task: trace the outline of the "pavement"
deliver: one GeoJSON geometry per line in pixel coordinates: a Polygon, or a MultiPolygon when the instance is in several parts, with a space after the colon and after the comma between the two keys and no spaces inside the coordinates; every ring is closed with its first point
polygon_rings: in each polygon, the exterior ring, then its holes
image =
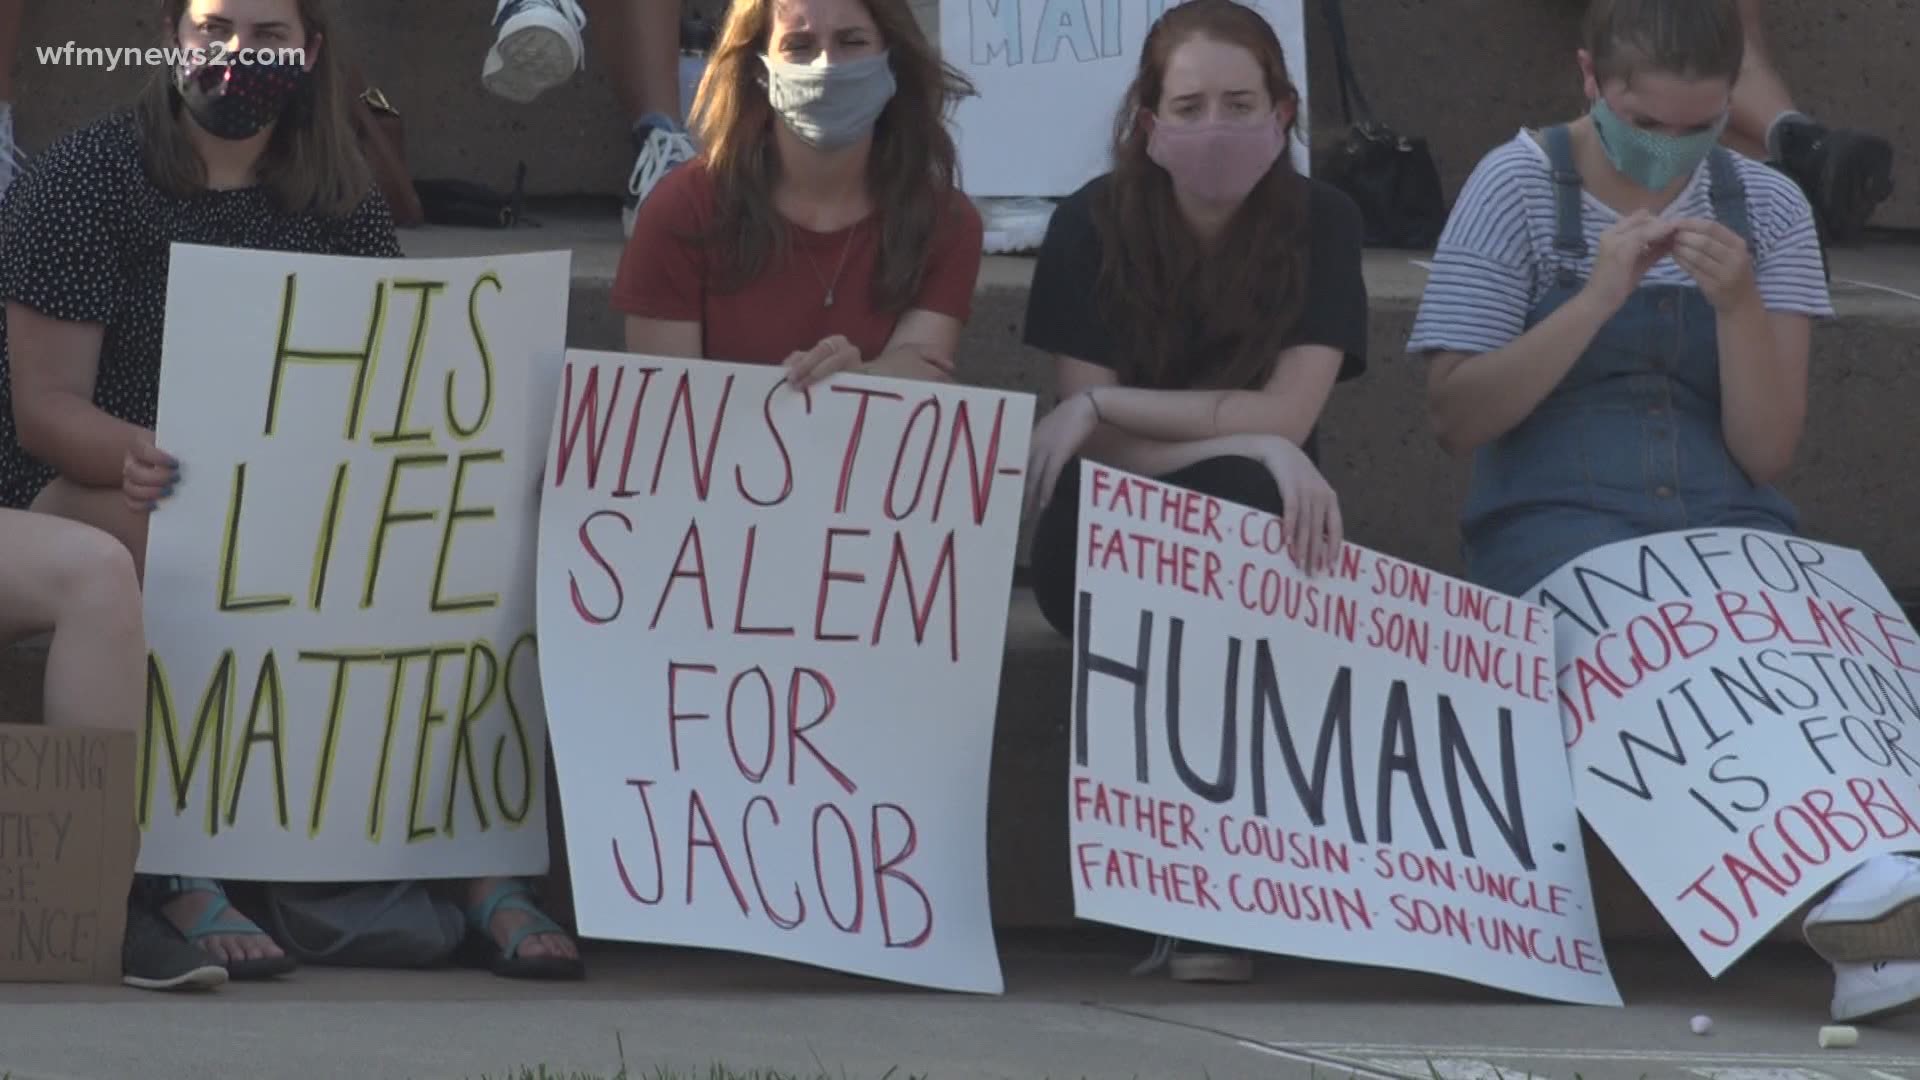
{"type": "Polygon", "coordinates": [[[1145,953],[1143,937],[1094,934],[1001,937],[1008,992],[998,997],[933,992],[738,954],[589,943],[590,979],[576,984],[521,984],[470,971],[398,972],[310,968],[275,984],[238,984],[189,996],[74,985],[0,985],[0,1073],[13,1079],[250,1077],[459,1080],[517,1076],[524,1067],[613,1078],[624,1059],[630,1080],[706,1076],[710,1065],[850,1080],[1305,1080],[1548,1080],[1920,1080],[1920,1011],[1861,1026],[1854,1048],[1820,1050],[1816,1032],[1827,1021],[1831,973],[1802,946],[1762,947],[1715,982],[1677,948],[1611,948],[1626,1008],[1571,1006],[1516,997],[1454,980],[1372,968],[1263,957],[1252,986],[1192,986],[1126,973],[1145,953]],[[1696,1037],[1688,1026],[1695,1013],[1712,1017],[1711,1033],[1696,1037]]]}

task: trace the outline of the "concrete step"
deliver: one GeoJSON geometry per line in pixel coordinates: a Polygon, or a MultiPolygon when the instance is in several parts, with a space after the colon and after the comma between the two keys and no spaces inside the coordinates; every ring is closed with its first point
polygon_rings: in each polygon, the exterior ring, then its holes
{"type": "MultiPolygon", "coordinates": [[[[488,0],[342,0],[346,18],[334,44],[354,54],[403,115],[416,177],[460,177],[510,189],[517,162],[527,162],[532,193],[619,195],[635,156],[600,57],[590,54],[584,75],[528,107],[488,96],[478,79],[491,36],[488,0]]],[[[1582,3],[1577,0],[1373,0],[1348,6],[1354,62],[1377,116],[1398,130],[1429,139],[1448,193],[1456,191],[1480,156],[1522,126],[1577,114],[1585,105],[1574,62],[1582,3]]],[[[1896,190],[1875,223],[1920,229],[1920,79],[1912,62],[1920,24],[1907,0],[1776,0],[1768,4],[1776,55],[1804,108],[1841,124],[1881,133],[1896,143],[1896,190]]],[[[35,55],[40,45],[146,46],[161,41],[149,4],[129,9],[121,0],[66,0],[28,6],[24,53],[19,62],[20,137],[30,151],[135,91],[152,69],[101,70],[43,65],[35,55]]],[[[1316,3],[1307,2],[1309,94],[1321,148],[1339,134],[1338,93],[1330,43],[1316,3]]],[[[922,26],[938,40],[938,0],[912,0],[922,26]]],[[[718,0],[688,0],[692,6],[712,12],[718,0]]]]}
{"type": "MultiPolygon", "coordinates": [[[[1920,246],[1880,245],[1832,252],[1833,291],[1839,318],[1816,329],[1807,433],[1797,469],[1785,486],[1814,536],[1863,549],[1895,589],[1920,585],[1920,547],[1908,539],[1920,533],[1920,499],[1906,486],[1920,443],[1911,403],[1920,400],[1920,246]]],[[[1407,253],[1369,251],[1364,258],[1372,318],[1368,375],[1336,388],[1322,427],[1324,466],[1338,490],[1352,540],[1447,573],[1461,572],[1454,521],[1469,478],[1466,463],[1449,459],[1434,442],[1425,416],[1423,368],[1404,353],[1426,271],[1407,253]]],[[[619,350],[623,325],[610,306],[610,289],[623,241],[617,217],[573,212],[542,215],[542,228],[493,231],[430,227],[402,232],[401,244],[408,255],[440,257],[569,247],[574,253],[574,290],[569,316],[570,345],[619,350]]],[[[1052,403],[1051,367],[1044,357],[1020,343],[1033,258],[989,255],[983,262],[974,314],[963,336],[959,365],[965,382],[1035,393],[1043,410],[1052,403]]]]}

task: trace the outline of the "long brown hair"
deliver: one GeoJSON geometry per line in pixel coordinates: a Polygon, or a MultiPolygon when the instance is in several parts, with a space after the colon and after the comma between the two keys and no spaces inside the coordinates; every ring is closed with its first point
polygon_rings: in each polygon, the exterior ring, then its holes
{"type": "MultiPolygon", "coordinates": [[[[305,84],[277,124],[260,162],[261,181],[277,207],[288,214],[311,213],[328,217],[344,217],[357,207],[373,184],[371,170],[360,151],[353,128],[342,70],[343,44],[332,0],[295,0],[308,48],[322,35],[318,58],[305,84]]],[[[172,67],[162,66],[140,95],[135,108],[147,171],[159,188],[182,199],[205,188],[205,169],[184,128],[172,67]]],[[[190,0],[159,0],[160,19],[169,47],[179,47],[178,29],[190,0]]]]}
{"type": "MultiPolygon", "coordinates": [[[[1307,247],[1307,181],[1294,170],[1287,150],[1252,190],[1223,231],[1218,246],[1207,252],[1182,218],[1168,173],[1148,157],[1145,115],[1159,109],[1169,57],[1180,44],[1199,36],[1249,49],[1261,66],[1268,95],[1276,107],[1299,102],[1280,42],[1263,14],[1235,0],[1187,0],[1168,9],[1148,31],[1136,76],[1115,119],[1111,174],[1092,211],[1104,251],[1097,289],[1116,328],[1117,370],[1123,384],[1153,388],[1199,387],[1253,389],[1270,375],[1285,337],[1301,314],[1309,269],[1307,247]],[[1191,344],[1216,361],[1202,377],[1183,369],[1191,344]],[[1198,326],[1198,343],[1187,336],[1198,326]]],[[[1287,146],[1292,146],[1294,120],[1286,124],[1287,146]]]]}
{"type": "MultiPolygon", "coordinates": [[[[953,104],[976,90],[957,69],[943,61],[924,36],[907,0],[863,0],[890,55],[897,91],[876,121],[867,179],[881,229],[879,256],[874,270],[873,293],[883,312],[903,311],[919,292],[932,240],[944,216],[960,210],[958,151],[945,122],[953,104]]],[[[761,69],[756,56],[768,50],[777,0],[734,0],[696,95],[691,125],[716,188],[716,220],[706,240],[719,249],[724,290],[738,287],[759,274],[771,259],[785,255],[787,231],[772,201],[778,166],[771,129],[776,117],[756,76],[761,69]]]]}

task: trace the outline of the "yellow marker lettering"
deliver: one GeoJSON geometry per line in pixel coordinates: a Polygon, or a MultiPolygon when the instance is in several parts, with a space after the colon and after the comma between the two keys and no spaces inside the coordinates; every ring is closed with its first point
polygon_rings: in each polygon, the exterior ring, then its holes
{"type": "Polygon", "coordinates": [[[380,517],[376,525],[368,561],[361,609],[371,608],[386,541],[387,531],[391,525],[434,521],[437,511],[421,510],[395,512],[393,505],[394,497],[402,469],[419,466],[442,466],[448,461],[448,455],[441,453],[399,454],[392,459],[380,517]]]}
{"type": "Polygon", "coordinates": [[[443,657],[459,656],[467,652],[465,644],[434,646],[428,660],[428,666],[417,731],[416,749],[410,789],[407,842],[411,842],[435,835],[436,830],[430,825],[423,828],[419,825],[420,799],[426,788],[426,777],[432,757],[429,735],[433,726],[447,722],[448,714],[435,708],[435,698],[438,687],[439,669],[443,657]]]}
{"type": "Polygon", "coordinates": [[[471,439],[485,429],[490,419],[493,400],[493,369],[485,334],[480,323],[477,301],[482,284],[491,284],[497,292],[505,289],[498,275],[492,271],[486,271],[476,280],[469,294],[468,303],[469,323],[480,364],[482,383],[482,404],[479,417],[471,426],[463,425],[455,413],[455,396],[456,374],[449,370],[445,384],[445,408],[448,425],[455,435],[462,440],[471,439]]]}
{"type": "Polygon", "coordinates": [[[377,844],[382,837],[386,789],[392,747],[407,664],[411,660],[428,656],[432,649],[422,648],[388,650],[382,653],[382,660],[392,664],[392,672],[380,756],[370,802],[368,822],[368,838],[377,844]]]}
{"type": "Polygon", "coordinates": [[[283,300],[277,334],[273,371],[269,392],[263,435],[273,435],[284,374],[287,364],[352,365],[356,370],[353,394],[344,429],[345,438],[350,442],[356,439],[364,412],[367,388],[378,368],[378,359],[386,309],[386,281],[376,284],[363,347],[360,351],[320,350],[297,350],[289,346],[297,288],[297,275],[289,273],[283,287],[283,300]]]}
{"type": "Polygon", "coordinates": [[[318,762],[310,815],[309,836],[318,836],[322,826],[340,725],[350,680],[350,666],[356,663],[377,663],[384,659],[384,652],[376,649],[331,651],[303,651],[298,654],[300,662],[329,661],[335,663],[328,717],[318,762]]]}
{"type": "Polygon", "coordinates": [[[485,713],[493,698],[500,671],[499,661],[490,643],[484,640],[476,640],[469,647],[467,667],[450,765],[442,832],[450,838],[454,833],[454,808],[463,768],[466,773],[471,802],[483,831],[491,827],[481,794],[473,752],[472,726],[485,713]],[[482,657],[486,663],[485,682],[476,701],[473,675],[482,657]]]}
{"type": "Polygon", "coordinates": [[[516,825],[523,823],[532,805],[538,781],[534,771],[528,734],[519,707],[514,698],[512,681],[514,659],[523,646],[533,648],[537,656],[536,636],[530,632],[518,638],[508,652],[502,677],[503,694],[509,715],[525,781],[524,791],[517,810],[509,810],[503,788],[502,767],[508,736],[502,735],[496,742],[492,771],[496,803],[502,818],[516,825]]]}
{"type": "Polygon", "coordinates": [[[401,390],[395,412],[393,425],[387,432],[375,432],[371,441],[375,446],[414,442],[431,442],[431,428],[403,429],[409,414],[417,385],[419,364],[429,332],[432,296],[446,288],[446,282],[400,280],[392,283],[395,291],[406,290],[419,292],[419,299],[409,343],[401,390]]]}
{"type": "Polygon", "coordinates": [[[350,463],[342,462],[337,466],[328,499],[327,509],[322,522],[320,535],[316,540],[313,567],[310,577],[309,601],[311,610],[318,611],[323,597],[328,571],[336,537],[338,520],[346,489],[350,463]]]}
{"type": "Polygon", "coordinates": [[[181,762],[179,737],[172,700],[167,692],[167,681],[154,656],[149,653],[149,683],[147,717],[143,731],[144,759],[140,818],[143,826],[148,819],[150,809],[152,753],[156,732],[164,739],[176,816],[187,809],[188,780],[197,767],[203,748],[209,755],[209,780],[211,791],[208,803],[207,829],[210,836],[219,832],[219,796],[223,788],[225,736],[231,722],[231,700],[234,651],[222,652],[202,696],[184,766],[181,762]]]}
{"type": "Polygon", "coordinates": [[[284,695],[279,671],[274,652],[270,648],[264,655],[256,681],[247,727],[237,751],[239,759],[235,770],[226,818],[229,827],[236,823],[238,805],[252,750],[256,743],[264,742],[271,745],[278,823],[283,830],[290,828],[285,769],[284,730],[284,695]],[[263,702],[268,702],[269,729],[263,735],[258,731],[263,702]]]}
{"type": "Polygon", "coordinates": [[[471,462],[504,462],[504,450],[462,452],[457,462],[440,544],[436,559],[429,609],[435,613],[442,613],[491,608],[497,606],[500,600],[499,593],[486,593],[451,599],[442,599],[442,590],[450,557],[450,551],[455,525],[462,520],[493,520],[496,515],[494,507],[467,508],[460,505],[466,467],[471,462]]]}
{"type": "Polygon", "coordinates": [[[220,553],[220,576],[218,596],[218,610],[224,612],[265,610],[292,606],[292,597],[285,595],[262,595],[250,597],[237,597],[234,592],[238,560],[238,533],[243,504],[247,463],[239,462],[236,466],[220,553]]]}

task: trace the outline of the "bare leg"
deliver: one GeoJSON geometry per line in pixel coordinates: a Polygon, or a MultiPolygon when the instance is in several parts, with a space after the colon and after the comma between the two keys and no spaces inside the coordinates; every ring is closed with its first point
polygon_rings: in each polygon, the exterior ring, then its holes
{"type": "Polygon", "coordinates": [[[0,105],[12,102],[14,95],[13,72],[23,27],[25,0],[0,0],[0,105]]]}
{"type": "Polygon", "coordinates": [[[1763,0],[1740,0],[1739,6],[1745,26],[1746,56],[1735,92],[1727,142],[1735,148],[1772,162],[1799,184],[1813,208],[1824,241],[1843,245],[1859,237],[1878,206],[1893,193],[1893,148],[1885,138],[1869,133],[1829,126],[1800,111],[1773,63],[1765,38],[1763,0]]]}
{"type": "Polygon", "coordinates": [[[131,555],[136,573],[143,582],[148,516],[133,512],[127,505],[119,488],[97,488],[81,486],[63,478],[57,478],[48,484],[32,504],[33,511],[87,524],[104,531],[119,540],[131,555]]]}
{"type": "Polygon", "coordinates": [[[1764,30],[1765,22],[1762,0],[1740,0],[1739,7],[1745,30],[1745,57],[1736,87],[1728,133],[1730,142],[1737,139],[1742,150],[1759,157],[1766,157],[1767,135],[1775,119],[1796,109],[1789,90],[1774,65],[1764,30]]]}
{"type": "Polygon", "coordinates": [[[145,652],[139,580],[127,548],[108,533],[76,522],[19,510],[0,509],[0,549],[8,553],[0,562],[0,642],[52,631],[45,677],[45,723],[61,727],[93,727],[137,731],[144,713],[145,652]]]}
{"type": "MultiPolygon", "coordinates": [[[[119,489],[85,487],[64,479],[55,479],[34,499],[33,512],[90,525],[118,541],[137,580],[143,581],[148,517],[129,509],[119,489]]],[[[233,934],[202,937],[197,943],[214,958],[230,964],[248,959],[277,959],[285,954],[265,933],[239,932],[233,934]]],[[[225,901],[215,893],[202,890],[183,893],[170,899],[160,910],[177,928],[184,930],[197,924],[210,907],[225,901]]],[[[135,692],[139,704],[135,715],[144,715],[145,666],[143,662],[136,666],[138,686],[135,692]]],[[[75,661],[88,667],[81,677],[94,678],[93,662],[75,661]]],[[[55,677],[50,657],[48,677],[50,691],[55,677]]],[[[246,929],[237,923],[235,930],[246,929]]]]}
{"type": "Polygon", "coordinates": [[[679,99],[678,63],[681,10],[679,0],[583,0],[595,54],[609,64],[617,94],[631,124],[637,125],[652,114],[677,119],[682,105],[679,99]]]}

